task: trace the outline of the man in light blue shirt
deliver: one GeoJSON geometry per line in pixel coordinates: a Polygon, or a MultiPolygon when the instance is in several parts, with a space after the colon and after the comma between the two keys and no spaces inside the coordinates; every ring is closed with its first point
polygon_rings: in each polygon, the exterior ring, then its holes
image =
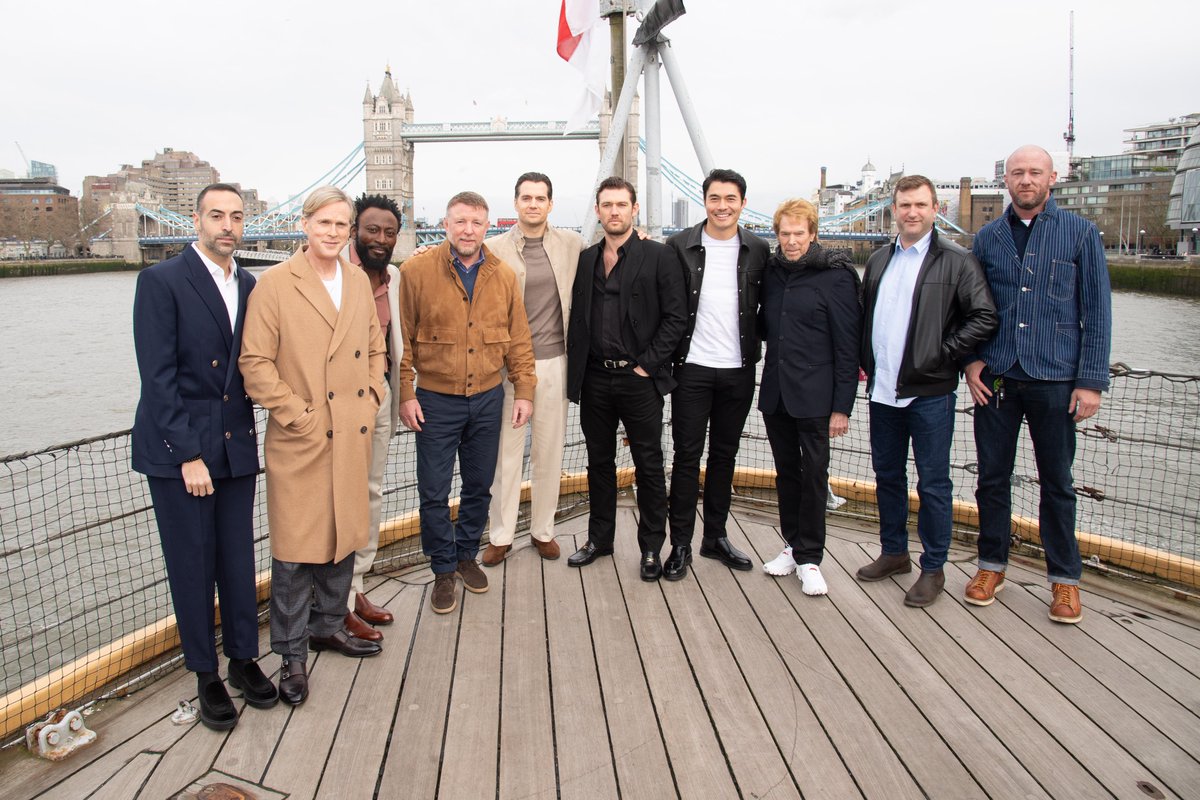
{"type": "Polygon", "coordinates": [[[899,234],[894,244],[876,251],[868,261],[863,283],[864,331],[860,357],[868,377],[871,449],[880,519],[881,556],[857,572],[858,579],[871,582],[911,571],[908,549],[908,498],[907,461],[910,441],[919,477],[917,490],[920,498],[917,531],[922,544],[921,575],[906,592],[905,605],[920,607],[931,605],[942,591],[952,523],[952,484],[948,470],[960,361],[990,336],[997,323],[996,310],[980,264],[963,247],[940,237],[934,227],[938,207],[935,189],[926,177],[914,175],[902,178],[894,188],[892,210],[899,234]]]}

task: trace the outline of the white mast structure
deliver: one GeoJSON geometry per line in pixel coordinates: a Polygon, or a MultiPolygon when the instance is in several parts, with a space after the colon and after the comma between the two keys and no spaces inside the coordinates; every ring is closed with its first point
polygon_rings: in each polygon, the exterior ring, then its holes
{"type": "Polygon", "coordinates": [[[1074,145],[1075,141],[1074,126],[1074,16],[1073,9],[1069,16],[1069,109],[1067,130],[1063,135],[1067,147],[1068,165],[1068,179],[1074,179],[1076,171],[1076,165],[1074,157],[1074,145]]]}
{"type": "MultiPolygon", "coordinates": [[[[639,0],[641,9],[637,15],[642,22],[633,39],[633,51],[629,59],[619,97],[614,108],[608,137],[589,198],[593,198],[601,181],[612,174],[625,136],[637,136],[637,132],[627,130],[634,97],[639,79],[645,74],[644,110],[646,150],[646,176],[645,201],[648,235],[655,239],[662,239],[661,199],[662,195],[660,102],[660,66],[665,67],[670,84],[702,171],[705,175],[714,168],[714,163],[677,61],[668,41],[661,33],[662,28],[686,12],[682,0],[639,0]]],[[[583,228],[584,237],[589,244],[595,240],[597,232],[594,205],[589,201],[583,228]]]]}

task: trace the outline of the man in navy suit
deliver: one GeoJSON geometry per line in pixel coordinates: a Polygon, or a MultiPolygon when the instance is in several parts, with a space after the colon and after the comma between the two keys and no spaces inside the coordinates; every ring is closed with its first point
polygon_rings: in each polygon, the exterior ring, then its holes
{"type": "Polygon", "coordinates": [[[140,272],[133,307],[135,348],[142,387],[132,434],[132,468],[146,475],[157,521],[186,667],[197,673],[201,722],[216,731],[234,728],[238,715],[220,678],[214,635],[214,586],[219,588],[224,650],[229,660],[229,681],[253,707],[268,708],[278,702],[277,690],[257,666],[258,634],[252,516],[259,460],[253,408],[237,366],[247,299],[256,280],[231,257],[243,234],[244,208],[240,190],[229,184],[212,184],[199,193],[193,220],[198,240],[178,255],[140,272]]]}

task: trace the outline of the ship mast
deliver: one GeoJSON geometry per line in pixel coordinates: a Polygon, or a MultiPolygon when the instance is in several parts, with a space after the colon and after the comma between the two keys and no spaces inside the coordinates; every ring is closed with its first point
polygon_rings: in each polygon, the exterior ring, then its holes
{"type": "Polygon", "coordinates": [[[1074,179],[1076,171],[1074,152],[1075,135],[1074,130],[1074,13],[1072,9],[1069,16],[1069,77],[1068,81],[1069,89],[1069,105],[1067,130],[1063,135],[1067,147],[1068,169],[1068,179],[1074,179]]]}

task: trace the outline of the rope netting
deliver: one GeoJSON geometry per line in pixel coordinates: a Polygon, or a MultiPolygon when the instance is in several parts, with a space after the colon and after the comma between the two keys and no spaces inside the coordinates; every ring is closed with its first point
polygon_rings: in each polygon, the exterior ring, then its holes
{"type": "MultiPolygon", "coordinates": [[[[171,623],[172,607],[145,478],[131,471],[128,431],[0,459],[0,698],[1,737],[8,739],[35,715],[134,686],[181,659],[171,623]]],[[[1200,489],[1196,454],[1200,444],[1200,377],[1132,370],[1119,363],[1112,368],[1113,384],[1096,417],[1080,424],[1075,474],[1081,549],[1088,564],[1149,577],[1189,591],[1195,590],[1200,489]]],[[[393,438],[384,486],[384,532],[375,570],[382,571],[421,562],[413,434],[403,430],[393,438]]],[[[873,480],[868,441],[866,399],[860,396],[848,435],[833,442],[831,476],[850,501],[835,513],[870,517],[873,480]]],[[[960,535],[969,536],[977,469],[969,394],[961,387],[951,460],[960,535]]],[[[773,502],[773,464],[760,414],[752,409],[739,454],[739,474],[757,475],[756,481],[739,478],[738,496],[749,502],[773,502]]],[[[1038,475],[1027,435],[1023,431],[1013,482],[1014,535],[1028,548],[1037,546],[1038,475]]],[[[586,507],[586,455],[576,406],[571,406],[563,470],[570,477],[558,508],[563,515],[586,507]]],[[[269,576],[270,558],[263,478],[260,474],[255,513],[257,571],[269,576]]],[[[666,463],[670,465],[669,401],[663,442],[666,463]]],[[[632,466],[627,448],[619,448],[619,468],[632,466]]],[[[910,459],[909,482],[915,488],[916,472],[910,459]]],[[[521,528],[526,525],[527,504],[522,504],[521,528]]]]}

